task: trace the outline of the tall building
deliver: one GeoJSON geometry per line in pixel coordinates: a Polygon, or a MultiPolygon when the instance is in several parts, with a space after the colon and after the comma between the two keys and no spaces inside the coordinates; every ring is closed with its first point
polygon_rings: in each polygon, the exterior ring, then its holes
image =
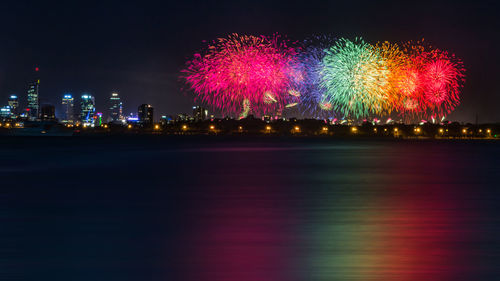
{"type": "Polygon", "coordinates": [[[111,94],[110,100],[109,117],[109,121],[112,123],[121,123],[123,119],[123,105],[120,98],[118,93],[115,92],[111,94]]]}
{"type": "Polygon", "coordinates": [[[83,94],[81,97],[80,117],[80,121],[86,126],[92,125],[94,124],[95,106],[95,99],[92,95],[88,94],[83,94]]]}
{"type": "Polygon", "coordinates": [[[203,121],[207,119],[208,114],[208,110],[200,106],[193,106],[193,117],[195,120],[196,121],[203,121]]]}
{"type": "Polygon", "coordinates": [[[65,94],[62,99],[62,119],[62,123],[65,123],[70,124],[74,123],[74,99],[72,95],[70,94],[65,94]]]}
{"type": "Polygon", "coordinates": [[[152,125],[154,120],[153,117],[153,108],[151,105],[147,104],[143,104],[139,106],[138,111],[138,115],[139,121],[143,126],[147,126],[152,125]]]}
{"type": "Polygon", "coordinates": [[[11,110],[10,106],[5,106],[0,108],[0,119],[6,119],[11,118],[11,110]]]}
{"type": "Polygon", "coordinates": [[[55,120],[55,106],[47,104],[45,104],[41,106],[41,110],[40,117],[41,119],[46,121],[49,120],[55,120]]]}
{"type": "Polygon", "coordinates": [[[10,107],[11,111],[11,113],[15,116],[17,116],[19,114],[18,109],[19,105],[18,96],[16,95],[10,95],[8,101],[8,106],[10,107]]]}
{"type": "Polygon", "coordinates": [[[28,84],[27,99],[27,107],[26,109],[28,113],[28,118],[32,120],[39,118],[39,87],[40,79],[28,84]]]}

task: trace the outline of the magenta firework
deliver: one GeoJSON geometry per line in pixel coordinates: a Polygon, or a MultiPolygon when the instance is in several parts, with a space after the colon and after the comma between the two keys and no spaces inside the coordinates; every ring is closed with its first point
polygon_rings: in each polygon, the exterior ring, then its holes
{"type": "Polygon", "coordinates": [[[234,114],[239,114],[243,113],[242,118],[251,111],[259,114],[273,112],[284,108],[298,99],[296,88],[303,79],[296,56],[296,50],[292,47],[288,46],[288,42],[279,35],[269,37],[232,34],[226,38],[220,38],[210,44],[202,54],[195,54],[193,59],[188,62],[184,73],[186,81],[195,94],[197,99],[225,113],[234,114]]]}

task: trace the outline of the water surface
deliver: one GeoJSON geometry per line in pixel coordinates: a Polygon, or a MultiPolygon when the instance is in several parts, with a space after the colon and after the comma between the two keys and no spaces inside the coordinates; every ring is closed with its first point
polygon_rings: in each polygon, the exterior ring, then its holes
{"type": "Polygon", "coordinates": [[[500,147],[497,142],[479,141],[394,141],[256,138],[250,139],[137,137],[119,138],[0,138],[0,173],[1,179],[0,280],[123,281],[129,280],[230,281],[391,280],[500,280],[499,171],[500,147]]]}

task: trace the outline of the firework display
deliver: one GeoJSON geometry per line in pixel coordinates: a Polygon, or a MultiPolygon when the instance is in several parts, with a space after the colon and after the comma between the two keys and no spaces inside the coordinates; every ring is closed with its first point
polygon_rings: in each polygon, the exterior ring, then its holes
{"type": "Polygon", "coordinates": [[[435,117],[450,113],[459,103],[459,93],[464,81],[465,74],[464,73],[463,63],[453,55],[441,50],[432,48],[420,42],[414,43],[410,42],[405,44],[406,63],[402,69],[397,85],[401,97],[395,107],[396,109],[404,114],[410,114],[435,117]]]}
{"type": "Polygon", "coordinates": [[[333,104],[335,110],[347,116],[361,117],[369,115],[371,113],[380,114],[384,108],[386,108],[389,101],[389,93],[387,90],[389,83],[390,70],[385,60],[379,51],[359,38],[354,41],[350,41],[345,39],[340,39],[334,46],[324,50],[326,54],[322,61],[322,66],[320,72],[320,83],[325,91],[325,96],[328,102],[333,104]]]}
{"type": "Polygon", "coordinates": [[[445,51],[431,47],[420,42],[414,43],[410,42],[400,45],[388,42],[369,44],[359,37],[352,40],[342,38],[338,39],[328,36],[317,36],[298,44],[291,45],[279,36],[242,36],[233,34],[228,37],[219,39],[211,44],[204,53],[195,55],[183,72],[185,80],[197,98],[217,110],[245,117],[251,112],[255,114],[272,114],[292,107],[300,108],[302,112],[316,116],[333,116],[355,118],[361,118],[390,115],[395,112],[403,116],[426,117],[441,117],[453,111],[460,101],[460,90],[465,80],[465,71],[462,61],[445,51]]]}
{"type": "Polygon", "coordinates": [[[304,113],[322,117],[327,116],[331,113],[333,106],[327,98],[326,93],[321,82],[321,77],[324,75],[322,71],[322,63],[326,53],[324,50],[328,48],[334,44],[336,40],[334,37],[326,35],[321,35],[306,39],[303,43],[302,49],[298,55],[303,71],[305,78],[301,86],[301,90],[304,94],[302,97],[300,104],[301,108],[304,113]]]}
{"type": "Polygon", "coordinates": [[[294,88],[301,83],[301,72],[298,67],[294,48],[288,47],[286,41],[277,35],[271,37],[259,36],[241,36],[237,34],[233,34],[226,38],[221,38],[209,45],[206,54],[202,55],[198,54],[189,62],[184,72],[186,80],[198,99],[225,113],[247,115],[251,110],[257,114],[273,112],[295,101],[301,95],[294,88]]]}

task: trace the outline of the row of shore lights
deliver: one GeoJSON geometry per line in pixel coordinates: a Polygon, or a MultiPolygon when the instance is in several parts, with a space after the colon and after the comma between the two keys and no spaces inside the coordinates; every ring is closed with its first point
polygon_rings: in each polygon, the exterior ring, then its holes
{"type": "MultiPolygon", "coordinates": [[[[417,134],[421,133],[421,128],[417,127],[418,128],[414,128],[414,132],[417,134]]],[[[351,130],[354,134],[355,133],[358,131],[357,127],[352,127],[351,130]]],[[[464,128],[462,131],[463,134],[467,134],[468,133],[467,129],[464,128]]],[[[443,134],[445,130],[442,128],[440,128],[439,131],[440,134],[443,134]]],[[[486,129],[486,133],[489,134],[491,134],[491,129],[486,129]]],[[[393,129],[395,133],[398,133],[399,129],[397,128],[395,128],[393,129]]],[[[479,133],[483,133],[483,130],[481,129],[478,130],[479,133]]],[[[378,131],[377,128],[374,128],[373,131],[376,132],[378,131]]],[[[384,131],[386,132],[389,130],[386,128],[384,128],[384,131]]],[[[448,129],[446,129],[446,132],[448,132],[448,129]]]]}
{"type": "MultiPolygon", "coordinates": [[[[0,123],[0,127],[3,127],[2,126],[7,128],[11,127],[11,123],[6,123],[4,124],[0,123]]],[[[354,133],[358,132],[358,127],[351,127],[351,131],[354,133]]],[[[421,132],[421,128],[414,128],[414,132],[417,133],[417,134],[421,132]]],[[[294,130],[296,132],[300,132],[300,127],[295,125],[294,130]]],[[[189,129],[187,125],[183,125],[181,129],[185,131],[189,129]]],[[[159,124],[155,124],[154,129],[156,130],[160,130],[160,126],[159,124]]],[[[209,130],[214,131],[216,129],[214,125],[210,125],[209,130]]],[[[270,125],[266,126],[266,131],[270,132],[272,129],[270,125]]],[[[328,127],[322,127],[322,131],[325,132],[329,131],[328,127]]],[[[463,134],[467,134],[468,132],[466,128],[465,128],[461,130],[463,134]]],[[[445,130],[442,128],[439,128],[439,133],[443,134],[445,130]]],[[[486,129],[486,134],[491,134],[491,129],[486,129]]],[[[394,132],[396,133],[399,131],[398,128],[393,128],[394,132]]],[[[104,124],[103,126],[104,128],[108,128],[108,124],[104,124]]],[[[130,123],[127,127],[131,130],[132,126],[130,123]]],[[[479,133],[483,133],[483,129],[479,129],[478,131],[479,133]]],[[[244,127],[240,126],[238,128],[241,132],[243,128],[244,127]]],[[[389,130],[386,128],[383,129],[386,133],[389,130]]],[[[373,131],[376,132],[378,131],[377,128],[374,128],[373,131]]],[[[20,126],[16,122],[16,127],[20,126]]],[[[449,129],[446,129],[447,133],[449,129]]]]}
{"type": "MultiPolygon", "coordinates": [[[[421,133],[421,128],[417,127],[418,128],[414,128],[414,132],[417,134],[421,133]]],[[[292,129],[296,132],[300,132],[301,131],[299,126],[296,126],[292,129]]],[[[358,129],[357,127],[351,127],[351,131],[354,133],[357,133],[358,129]]],[[[209,129],[211,130],[209,131],[215,131],[216,129],[214,125],[210,125],[209,129]]],[[[266,129],[267,132],[271,132],[272,128],[272,127],[268,125],[265,129],[266,129]]],[[[328,127],[322,127],[322,131],[326,133],[327,132],[329,131],[328,127]]],[[[184,131],[188,130],[188,126],[186,125],[182,125],[182,130],[184,131]]],[[[160,125],[156,124],[154,127],[155,130],[160,130],[160,125]]],[[[439,133],[443,134],[445,129],[441,128],[440,127],[439,132],[439,133]]],[[[400,132],[398,128],[395,128],[392,130],[396,133],[400,132]]],[[[486,129],[486,134],[491,134],[491,129],[486,129]]],[[[242,131],[243,130],[243,126],[239,126],[237,130],[242,131]]],[[[461,133],[467,134],[467,129],[463,129],[461,133]]],[[[375,133],[379,131],[378,130],[377,128],[372,129],[375,133]]],[[[133,127],[129,123],[128,127],[129,129],[133,127]]],[[[389,130],[386,128],[383,129],[386,133],[389,130]]],[[[479,129],[479,133],[481,133],[484,131],[481,129],[479,129]]],[[[107,125],[104,125],[105,128],[107,128],[107,125]]],[[[445,130],[448,131],[448,129],[445,130]]]]}
{"type": "Polygon", "coordinates": [[[0,123],[0,127],[10,128],[12,127],[17,128],[21,128],[23,127],[23,123],[13,123],[15,124],[7,123],[3,123],[5,124],[0,123]]]}
{"type": "MultiPolygon", "coordinates": [[[[265,129],[267,132],[271,132],[272,128],[272,127],[268,125],[265,129]]],[[[295,126],[293,130],[296,132],[300,132],[300,128],[299,126],[295,126]]],[[[189,129],[188,128],[187,125],[183,125],[181,129],[185,131],[189,129]]],[[[209,129],[212,131],[216,131],[214,130],[216,129],[214,125],[210,125],[209,129]]],[[[328,127],[323,127],[322,130],[323,131],[325,132],[328,131],[328,127]]],[[[238,128],[239,131],[242,131],[244,127],[240,126],[238,128]]]]}
{"type": "MultiPolygon", "coordinates": [[[[10,122],[4,124],[0,123],[0,127],[2,127],[2,125],[7,128],[11,126],[10,122]]],[[[421,128],[417,127],[418,128],[414,128],[414,132],[417,134],[421,133],[421,128]]],[[[359,129],[357,127],[351,127],[351,131],[355,134],[358,130],[359,129]]],[[[156,130],[160,130],[161,128],[159,124],[155,124],[154,129],[156,130]]],[[[300,128],[299,126],[295,126],[293,131],[300,132],[300,128]]],[[[270,132],[272,130],[271,126],[266,126],[266,131],[270,132]]],[[[465,128],[461,130],[463,134],[467,134],[469,132],[465,128]]],[[[328,127],[322,127],[322,131],[325,132],[329,131],[328,127]]],[[[183,125],[181,129],[185,131],[188,129],[187,125],[183,125]]],[[[209,129],[213,131],[215,130],[215,126],[214,125],[210,125],[209,129]]],[[[443,128],[439,128],[439,133],[443,134],[445,130],[443,128]]],[[[491,134],[491,129],[486,129],[486,134],[491,134]]],[[[127,127],[130,129],[134,127],[130,123],[127,127]]],[[[105,128],[109,128],[107,124],[105,124],[101,125],[105,128]]],[[[398,128],[393,128],[394,132],[396,133],[398,132],[398,128]]],[[[483,133],[483,129],[479,129],[478,131],[479,133],[483,133]]],[[[244,127],[240,126],[238,128],[241,132],[243,128],[244,127]]],[[[375,128],[373,130],[375,133],[379,131],[377,130],[379,129],[375,128]]],[[[389,130],[386,128],[383,129],[386,133],[389,130]]],[[[75,125],[66,125],[69,127],[73,127],[75,125]]],[[[19,127],[19,124],[16,123],[16,127],[19,127]]],[[[84,125],[83,125],[84,128],[88,126],[84,125]]],[[[446,129],[446,132],[448,132],[448,129],[446,129]]]]}
{"type": "MultiPolygon", "coordinates": [[[[11,123],[6,123],[4,124],[0,123],[0,127],[4,127],[7,128],[11,127],[11,123]]],[[[421,128],[417,127],[418,128],[414,128],[414,132],[418,135],[421,131],[421,128]]],[[[293,130],[297,133],[301,131],[299,126],[295,126],[293,130]]],[[[351,127],[352,134],[353,133],[357,133],[358,129],[357,127],[351,127]]],[[[270,125],[266,126],[266,130],[267,132],[271,132],[272,128],[270,125]]],[[[155,130],[159,130],[161,129],[159,124],[155,124],[154,128],[155,130]]],[[[326,133],[329,130],[328,127],[322,127],[322,131],[326,133]]],[[[214,125],[210,125],[209,129],[211,130],[209,131],[215,131],[215,128],[216,129],[214,125]]],[[[188,130],[188,126],[183,124],[182,129],[184,131],[188,130]]],[[[440,134],[444,134],[445,129],[441,128],[440,127],[439,132],[440,134]]],[[[467,134],[468,132],[466,128],[465,128],[461,130],[463,134],[467,134]]],[[[486,129],[486,134],[491,134],[491,129],[486,129]]],[[[240,132],[241,131],[243,130],[243,126],[239,126],[238,128],[240,132]]],[[[394,128],[394,132],[398,134],[398,128],[394,128]]],[[[108,124],[104,124],[103,126],[104,128],[108,128],[108,124]]],[[[131,130],[132,126],[130,123],[127,127],[131,130]]],[[[478,133],[483,133],[483,129],[479,129],[478,133]]],[[[372,129],[375,133],[378,131],[377,128],[372,129]]],[[[386,128],[383,129],[386,133],[389,130],[386,128]]],[[[19,127],[18,123],[15,127],[19,127]]],[[[446,129],[446,132],[448,132],[448,129],[446,129]]]]}

